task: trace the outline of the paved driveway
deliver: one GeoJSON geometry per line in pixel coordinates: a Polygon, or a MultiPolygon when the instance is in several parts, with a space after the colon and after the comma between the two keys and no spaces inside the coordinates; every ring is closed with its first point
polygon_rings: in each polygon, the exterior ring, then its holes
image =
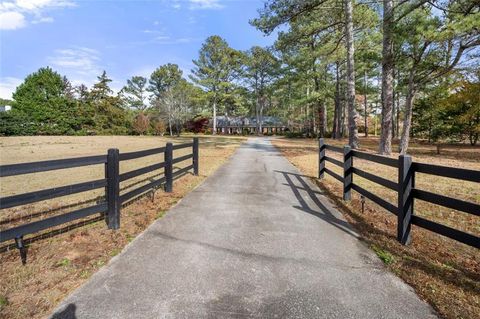
{"type": "Polygon", "coordinates": [[[51,318],[367,318],[436,318],[431,308],[417,297],[410,287],[386,270],[376,256],[357,239],[357,235],[325,196],[278,152],[267,139],[253,138],[242,146],[229,161],[199,187],[190,193],[163,218],[158,220],[116,257],[62,303],[51,318]]]}

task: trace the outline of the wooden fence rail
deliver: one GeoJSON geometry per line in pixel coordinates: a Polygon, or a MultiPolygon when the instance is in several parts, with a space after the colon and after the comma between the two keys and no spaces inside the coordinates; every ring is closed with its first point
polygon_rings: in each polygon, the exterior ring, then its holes
{"type": "Polygon", "coordinates": [[[411,240],[411,224],[415,225],[477,248],[480,248],[480,237],[441,224],[416,215],[414,209],[414,201],[417,199],[478,216],[480,216],[480,205],[465,201],[415,188],[415,173],[422,173],[480,183],[480,171],[413,162],[409,155],[401,155],[396,159],[353,150],[348,145],[342,148],[325,144],[324,139],[320,137],[319,142],[318,178],[323,179],[326,173],[343,183],[343,200],[351,200],[351,190],[355,191],[397,216],[397,240],[403,244],[408,244],[411,240]],[[354,167],[354,157],[395,168],[398,172],[398,182],[394,182],[384,178],[354,167]],[[357,175],[370,181],[397,192],[398,199],[396,205],[391,203],[354,183],[353,175],[357,175]],[[326,161],[343,168],[343,177],[337,174],[326,167],[326,161]],[[326,150],[343,154],[343,162],[327,156],[326,150]]]}
{"type": "Polygon", "coordinates": [[[120,226],[120,212],[122,204],[136,197],[164,185],[165,192],[173,192],[173,178],[193,169],[194,176],[199,174],[199,143],[198,138],[194,138],[192,143],[187,143],[175,145],[168,143],[163,147],[127,153],[120,153],[118,149],[109,149],[107,155],[93,156],[55,160],[7,165],[0,166],[0,177],[14,176],[56,170],[103,164],[105,165],[105,178],[101,179],[10,196],[0,198],[0,210],[78,193],[85,192],[105,187],[105,200],[92,206],[10,228],[0,231],[0,243],[15,239],[16,246],[20,251],[23,265],[26,261],[26,250],[23,236],[35,233],[96,214],[104,214],[108,228],[117,230],[120,226]],[[164,176],[120,195],[120,182],[164,168],[164,176]],[[120,162],[163,153],[164,161],[120,174],[119,169],[120,162]],[[173,151],[191,147],[192,153],[174,158],[173,151]],[[193,164],[173,172],[173,165],[191,159],[193,164]]]}

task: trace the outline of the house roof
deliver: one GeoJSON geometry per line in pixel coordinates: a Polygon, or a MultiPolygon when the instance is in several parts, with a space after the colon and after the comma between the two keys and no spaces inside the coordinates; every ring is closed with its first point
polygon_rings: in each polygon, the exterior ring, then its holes
{"type": "MultiPolygon", "coordinates": [[[[217,120],[217,127],[234,126],[248,126],[246,125],[254,126],[258,123],[256,117],[237,117],[221,116],[217,116],[216,120],[217,120]]],[[[277,117],[269,116],[263,116],[263,125],[270,126],[268,125],[275,126],[283,126],[286,124],[282,120],[277,117]]]]}

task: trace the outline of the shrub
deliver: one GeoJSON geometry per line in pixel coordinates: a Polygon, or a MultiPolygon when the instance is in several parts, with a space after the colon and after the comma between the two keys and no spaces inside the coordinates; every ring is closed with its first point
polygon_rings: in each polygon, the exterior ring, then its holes
{"type": "Polygon", "coordinates": [[[302,132],[297,132],[287,131],[285,134],[286,137],[289,138],[303,138],[305,134],[302,132]]]}
{"type": "Polygon", "coordinates": [[[133,128],[134,132],[140,135],[141,135],[145,134],[148,130],[150,123],[149,117],[142,113],[139,113],[135,118],[134,122],[133,123],[133,128]]]}
{"type": "Polygon", "coordinates": [[[190,131],[196,133],[205,133],[208,129],[208,127],[209,119],[204,117],[197,117],[187,122],[186,126],[188,131],[190,131]]]}
{"type": "Polygon", "coordinates": [[[38,127],[37,123],[35,123],[28,117],[23,114],[19,113],[14,110],[6,112],[0,112],[0,135],[4,136],[19,135],[34,135],[37,133],[38,127]]]}
{"type": "Polygon", "coordinates": [[[166,128],[166,123],[161,120],[157,120],[152,123],[153,125],[153,130],[155,135],[159,135],[162,136],[165,134],[166,128]]]}

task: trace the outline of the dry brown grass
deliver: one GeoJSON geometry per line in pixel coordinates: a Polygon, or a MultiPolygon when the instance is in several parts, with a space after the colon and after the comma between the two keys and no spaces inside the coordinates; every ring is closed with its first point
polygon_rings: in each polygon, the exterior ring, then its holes
{"type": "MultiPolygon", "coordinates": [[[[273,142],[293,164],[305,174],[311,177],[339,206],[348,220],[360,233],[363,239],[393,271],[414,288],[419,295],[433,305],[440,315],[446,318],[480,318],[480,254],[478,250],[444,237],[413,226],[413,240],[410,246],[402,246],[396,240],[396,217],[367,199],[365,213],[361,212],[360,195],[352,191],[352,201],[347,203],[341,200],[342,185],[332,177],[328,176],[321,182],[315,178],[318,168],[318,142],[314,140],[300,139],[277,139],[273,142]]],[[[459,167],[480,170],[480,148],[448,147],[441,150],[441,156],[437,155],[435,146],[413,144],[410,151],[415,161],[455,167],[459,167]]],[[[480,203],[480,186],[477,184],[422,174],[417,174],[416,187],[437,193],[480,203]]],[[[480,225],[478,217],[416,200],[415,213],[433,220],[480,236],[480,225]]],[[[397,181],[396,169],[355,158],[354,165],[374,174],[397,181]]],[[[354,182],[396,205],[396,193],[355,175],[354,182]]],[[[378,143],[376,139],[363,139],[361,143],[363,150],[369,151],[376,150],[378,143]]],[[[343,171],[327,161],[326,166],[343,176],[343,171]]],[[[327,140],[327,143],[338,146],[345,145],[346,141],[327,140]]],[[[338,159],[342,156],[327,150],[327,155],[338,159]]]]}
{"type": "MultiPolygon", "coordinates": [[[[17,249],[0,253],[0,318],[39,318],[47,316],[59,302],[69,293],[84,282],[96,271],[116,255],[134,238],[191,190],[226,161],[242,141],[242,138],[211,137],[200,137],[200,176],[187,175],[174,182],[174,193],[168,194],[160,190],[156,191],[153,202],[149,197],[144,197],[121,210],[121,228],[117,231],[108,230],[103,221],[96,221],[77,228],[71,227],[68,231],[55,236],[47,236],[30,244],[28,250],[27,265],[22,267],[17,249]]],[[[163,146],[167,140],[173,140],[174,144],[192,141],[190,137],[173,139],[154,137],[128,137],[27,137],[1,138],[2,164],[91,155],[104,154],[109,147],[117,147],[123,152],[163,146]]],[[[57,171],[53,174],[31,174],[22,182],[9,177],[2,180],[1,189],[2,196],[58,186],[103,177],[103,167],[85,167],[72,170],[57,171]]],[[[0,229],[6,229],[15,225],[66,211],[64,206],[93,199],[101,193],[78,194],[50,201],[2,211],[0,219],[0,229]],[[43,210],[44,214],[35,217],[34,213],[43,210]]],[[[125,163],[121,166],[121,172],[164,160],[157,155],[125,163]]],[[[174,156],[182,156],[181,151],[174,156]]]]}

